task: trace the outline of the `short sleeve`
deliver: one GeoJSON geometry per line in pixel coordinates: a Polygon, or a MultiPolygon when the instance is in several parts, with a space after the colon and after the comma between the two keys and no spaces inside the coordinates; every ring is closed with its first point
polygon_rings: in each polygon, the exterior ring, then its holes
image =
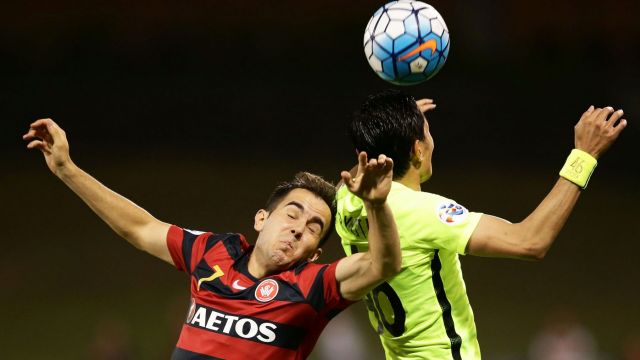
{"type": "Polygon", "coordinates": [[[197,263],[201,260],[204,255],[207,239],[212,234],[203,232],[184,229],[174,225],[169,228],[167,235],[167,246],[174,264],[178,270],[191,274],[197,263]]]}
{"type": "Polygon", "coordinates": [[[322,276],[322,280],[324,291],[324,297],[325,305],[329,308],[337,308],[341,310],[356,302],[345,299],[341,294],[339,289],[339,285],[335,274],[337,266],[340,260],[337,260],[326,267],[322,276]]]}
{"type": "Polygon", "coordinates": [[[422,202],[418,209],[404,225],[403,230],[409,229],[414,232],[409,238],[414,239],[421,239],[419,246],[426,247],[432,249],[444,249],[456,252],[460,254],[465,254],[466,246],[482,215],[481,213],[474,212],[470,212],[463,206],[450,199],[438,196],[433,196],[429,199],[422,202]],[[418,227],[412,226],[411,221],[420,224],[418,227]]]}

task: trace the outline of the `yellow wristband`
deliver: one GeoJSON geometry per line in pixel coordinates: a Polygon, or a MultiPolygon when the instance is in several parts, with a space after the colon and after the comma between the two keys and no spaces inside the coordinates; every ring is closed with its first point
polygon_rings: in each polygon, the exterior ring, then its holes
{"type": "Polygon", "coordinates": [[[559,175],[584,189],[586,188],[590,178],[597,164],[597,160],[588,153],[578,149],[573,149],[567,159],[559,174],[559,175]]]}

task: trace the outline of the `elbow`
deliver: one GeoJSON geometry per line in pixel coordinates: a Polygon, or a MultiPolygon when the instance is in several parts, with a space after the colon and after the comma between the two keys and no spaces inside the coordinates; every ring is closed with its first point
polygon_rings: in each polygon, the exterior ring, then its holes
{"type": "Polygon", "coordinates": [[[546,255],[546,251],[539,251],[537,252],[533,252],[529,254],[526,258],[526,259],[534,262],[538,262],[543,261],[546,255]]]}
{"type": "Polygon", "coordinates": [[[140,231],[130,229],[128,230],[121,229],[115,231],[119,236],[127,241],[131,245],[137,249],[145,252],[148,246],[146,243],[145,238],[140,231]]]}
{"type": "Polygon", "coordinates": [[[519,254],[521,258],[527,260],[537,262],[543,261],[546,256],[548,249],[547,247],[535,246],[528,246],[523,248],[520,254],[519,254]]]}
{"type": "Polygon", "coordinates": [[[398,259],[393,259],[384,263],[381,267],[379,272],[381,280],[385,280],[390,278],[396,275],[401,271],[402,267],[402,262],[400,257],[396,258],[398,259]]]}
{"type": "Polygon", "coordinates": [[[392,272],[391,276],[395,276],[396,275],[401,271],[402,267],[402,262],[401,257],[397,257],[399,258],[394,262],[393,267],[391,271],[392,272]]]}

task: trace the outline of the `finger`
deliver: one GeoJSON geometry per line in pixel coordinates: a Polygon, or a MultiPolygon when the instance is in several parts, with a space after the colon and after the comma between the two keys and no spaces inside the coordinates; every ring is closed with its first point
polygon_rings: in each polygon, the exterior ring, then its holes
{"type": "Polygon", "coordinates": [[[586,117],[593,113],[594,109],[594,107],[592,104],[582,115],[580,119],[581,120],[582,120],[586,117]]]}
{"type": "Polygon", "coordinates": [[[586,116],[585,121],[591,121],[598,118],[597,117],[603,112],[603,109],[601,108],[595,108],[586,116]]]}
{"type": "Polygon", "coordinates": [[[46,126],[46,128],[53,138],[57,138],[61,136],[62,130],[53,120],[49,119],[46,120],[49,120],[45,122],[46,126]]]}
{"type": "Polygon", "coordinates": [[[34,138],[36,133],[34,129],[29,129],[29,131],[21,137],[25,140],[29,140],[28,139],[34,138]]]}
{"type": "Polygon", "coordinates": [[[367,156],[366,152],[363,151],[358,154],[358,165],[357,169],[356,174],[353,178],[352,181],[356,181],[354,179],[362,175],[365,171],[367,164],[367,156]]]}
{"type": "Polygon", "coordinates": [[[32,149],[36,148],[44,151],[46,147],[45,143],[43,141],[39,140],[32,140],[27,146],[28,149],[32,149]]]}
{"type": "Polygon", "coordinates": [[[381,153],[378,157],[378,164],[382,164],[381,165],[386,163],[386,159],[387,159],[386,155],[382,154],[381,153]]]}
{"type": "Polygon", "coordinates": [[[603,108],[601,112],[597,115],[596,120],[598,122],[605,122],[608,116],[613,112],[613,108],[609,106],[608,106],[604,108],[603,108]]]}
{"type": "Polygon", "coordinates": [[[428,104],[428,105],[421,106],[419,110],[423,113],[427,112],[428,111],[432,110],[436,108],[436,104],[428,104]]]}
{"type": "Polygon", "coordinates": [[[31,128],[42,127],[46,126],[47,123],[51,121],[53,121],[49,118],[42,118],[40,119],[39,119],[30,124],[30,126],[31,128]]]}
{"type": "Polygon", "coordinates": [[[615,136],[617,136],[627,125],[628,124],[626,119],[621,119],[618,123],[613,129],[615,133],[615,136]]]}
{"type": "Polygon", "coordinates": [[[347,171],[342,171],[340,175],[342,179],[343,183],[349,186],[350,185],[352,181],[352,177],[350,173],[347,171]]]}
{"type": "Polygon", "coordinates": [[[362,167],[366,166],[367,162],[367,153],[363,151],[358,154],[358,163],[360,167],[362,167]]]}
{"type": "Polygon", "coordinates": [[[618,110],[613,112],[606,122],[605,127],[610,128],[615,126],[615,125],[618,121],[624,114],[624,111],[621,109],[618,110]]]}
{"type": "Polygon", "coordinates": [[[32,123],[30,125],[29,131],[24,136],[23,134],[23,139],[27,140],[29,138],[33,137],[37,137],[42,139],[51,140],[51,136],[47,126],[53,120],[46,118],[48,119],[39,119],[32,123]]]}
{"type": "Polygon", "coordinates": [[[386,160],[385,167],[385,171],[389,171],[393,169],[394,163],[392,158],[387,157],[386,160]]]}
{"type": "Polygon", "coordinates": [[[437,106],[434,104],[432,99],[421,99],[416,102],[420,112],[424,113],[425,112],[433,109],[437,106]]]}

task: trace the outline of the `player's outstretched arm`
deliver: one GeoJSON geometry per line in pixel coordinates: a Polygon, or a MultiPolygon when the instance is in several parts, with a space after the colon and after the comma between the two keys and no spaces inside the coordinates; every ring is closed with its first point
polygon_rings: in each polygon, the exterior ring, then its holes
{"type": "Polygon", "coordinates": [[[39,149],[43,154],[49,169],[73,191],[103,220],[119,235],[136,247],[149,253],[169,263],[173,264],[171,257],[166,244],[166,235],[170,225],[156,219],[146,211],[127,199],[109,189],[74,164],[69,156],[69,147],[65,132],[51,119],[40,119],[31,124],[27,133],[22,138],[30,143],[26,146],[30,149],[39,149]]]}
{"type": "Polygon", "coordinates": [[[368,236],[369,248],[367,252],[354,254],[343,259],[338,264],[336,270],[336,278],[340,285],[340,290],[343,297],[350,300],[356,300],[360,299],[376,286],[390,277],[398,273],[401,267],[401,254],[398,234],[394,218],[386,199],[391,187],[393,163],[391,159],[382,154],[376,159],[367,160],[367,153],[361,152],[358,157],[358,165],[355,177],[345,170],[341,174],[342,180],[349,190],[363,200],[367,213],[369,229],[368,236]]]}
{"type": "Polygon", "coordinates": [[[550,192],[533,212],[521,222],[512,224],[502,219],[488,215],[483,215],[469,241],[467,251],[473,255],[496,257],[508,257],[537,260],[543,259],[561,229],[567,220],[581,192],[581,187],[574,182],[586,181],[590,175],[587,162],[596,160],[614,143],[627,124],[626,120],[621,118],[623,114],[622,110],[615,111],[610,107],[594,109],[592,105],[583,115],[575,127],[575,148],[584,152],[577,155],[572,154],[560,177],[550,192]],[[565,174],[565,169],[571,170],[565,174]]]}

